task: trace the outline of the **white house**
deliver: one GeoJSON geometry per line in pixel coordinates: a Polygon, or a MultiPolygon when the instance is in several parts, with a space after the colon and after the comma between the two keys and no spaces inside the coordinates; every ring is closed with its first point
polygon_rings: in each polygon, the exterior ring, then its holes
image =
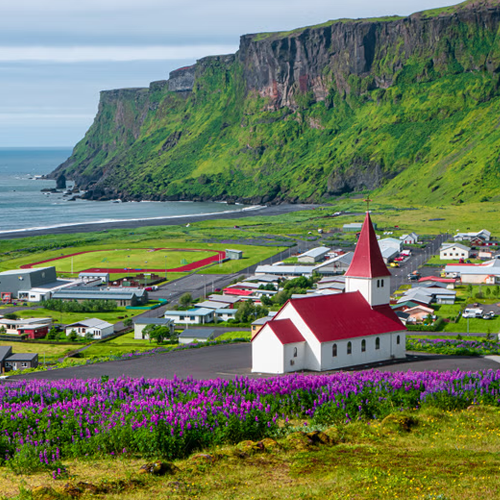
{"type": "Polygon", "coordinates": [[[81,272],[79,273],[79,277],[84,283],[91,282],[96,280],[100,280],[103,283],[107,283],[110,281],[110,277],[109,273],[103,272],[81,272]]]}
{"type": "Polygon", "coordinates": [[[149,339],[149,334],[143,331],[148,325],[163,326],[170,328],[170,334],[173,335],[175,326],[174,321],[170,319],[162,318],[153,318],[142,317],[134,319],[134,339],[140,340],[149,339]]]}
{"type": "Polygon", "coordinates": [[[470,255],[470,248],[464,245],[456,243],[448,243],[442,245],[440,249],[440,260],[451,260],[468,259],[470,255]]]}
{"type": "Polygon", "coordinates": [[[487,230],[483,229],[483,230],[476,232],[460,233],[460,232],[455,235],[454,236],[454,241],[469,241],[478,238],[484,241],[490,241],[491,237],[491,232],[487,230]]]}
{"type": "Polygon", "coordinates": [[[500,259],[496,258],[488,262],[477,264],[467,264],[445,265],[445,272],[446,276],[459,277],[463,284],[500,284],[500,259]]]}
{"type": "Polygon", "coordinates": [[[303,370],[324,371],[406,357],[406,329],[390,306],[390,273],[383,261],[377,239],[368,213],[367,213],[351,265],[345,275],[346,293],[289,300],[271,321],[267,322],[252,339],[252,372],[283,373],[303,370]]]}
{"type": "Polygon", "coordinates": [[[78,336],[84,337],[90,334],[95,339],[101,339],[113,334],[114,332],[114,328],[113,324],[107,322],[96,318],[91,318],[70,324],[66,326],[65,331],[67,337],[74,330],[78,336]]]}
{"type": "Polygon", "coordinates": [[[177,324],[201,324],[210,323],[214,321],[215,309],[199,308],[196,308],[188,310],[183,311],[177,310],[166,310],[164,317],[173,320],[177,324]]]}
{"type": "Polygon", "coordinates": [[[403,244],[416,244],[418,241],[418,236],[416,233],[412,232],[412,233],[400,236],[400,240],[401,240],[403,244]]]}

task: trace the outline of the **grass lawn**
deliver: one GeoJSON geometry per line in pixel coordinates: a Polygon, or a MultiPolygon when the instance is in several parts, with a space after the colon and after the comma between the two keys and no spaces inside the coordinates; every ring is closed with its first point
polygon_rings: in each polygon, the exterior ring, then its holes
{"type": "Polygon", "coordinates": [[[233,332],[226,332],[221,335],[221,336],[217,337],[217,340],[226,340],[237,339],[241,338],[250,340],[251,338],[251,332],[249,331],[235,331],[233,332]]]}
{"type": "Polygon", "coordinates": [[[465,319],[461,317],[458,323],[446,323],[444,330],[446,332],[451,332],[464,333],[468,332],[473,333],[487,333],[496,334],[500,333],[500,316],[496,316],[490,320],[486,320],[479,318],[473,318],[465,319]]]}
{"type": "MultiPolygon", "coordinates": [[[[124,455],[114,458],[63,460],[75,482],[80,481],[109,488],[106,500],[186,500],[196,498],[200,500],[314,500],[320,498],[332,500],[358,499],[363,500],[397,499],[450,500],[490,500],[498,497],[500,458],[500,411],[496,407],[476,406],[464,411],[446,412],[433,408],[390,415],[381,421],[355,422],[329,429],[328,434],[334,437],[334,444],[308,444],[306,440],[278,439],[277,445],[264,452],[250,449],[242,453],[243,445],[203,450],[204,455],[195,455],[174,461],[175,473],[160,477],[138,474],[140,467],[149,461],[124,455]],[[407,428],[403,422],[412,422],[407,428]]],[[[0,471],[2,475],[2,494],[10,497],[19,493],[21,487],[29,492],[18,495],[17,500],[32,498],[29,490],[41,486],[61,489],[68,480],[53,480],[48,472],[18,476],[4,466],[0,471]]]]}
{"type": "Polygon", "coordinates": [[[128,310],[123,307],[118,307],[115,311],[109,312],[91,313],[85,312],[87,313],[63,313],[42,308],[30,310],[24,310],[16,311],[17,316],[20,318],[52,317],[54,323],[59,323],[68,324],[95,317],[113,324],[120,321],[119,317],[130,318],[135,316],[144,312],[143,310],[128,310]]]}
{"type": "Polygon", "coordinates": [[[79,347],[78,346],[70,345],[45,344],[41,343],[28,343],[16,342],[0,341],[0,346],[8,346],[12,347],[13,353],[38,353],[39,355],[38,360],[40,364],[44,362],[44,353],[46,362],[54,362],[59,358],[63,357],[67,353],[79,347]]]}
{"type": "MultiPolygon", "coordinates": [[[[453,264],[459,264],[459,259],[454,259],[450,260],[444,259],[440,259],[440,255],[434,255],[426,262],[429,264],[436,264],[446,266],[444,265],[453,264]]],[[[471,263],[481,263],[486,261],[479,259],[467,259],[465,260],[470,260],[471,263]]]]}

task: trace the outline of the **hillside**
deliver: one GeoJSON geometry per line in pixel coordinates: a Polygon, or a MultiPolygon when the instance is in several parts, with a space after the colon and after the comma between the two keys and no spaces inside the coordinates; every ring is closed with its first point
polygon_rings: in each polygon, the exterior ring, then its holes
{"type": "Polygon", "coordinates": [[[89,192],[85,196],[91,199],[224,200],[257,203],[289,201],[318,201],[353,192],[378,189],[380,195],[422,204],[457,203],[500,199],[499,127],[500,103],[500,0],[466,2],[457,6],[418,13],[411,16],[365,20],[339,20],[288,32],[242,36],[237,54],[202,58],[193,66],[172,72],[168,81],[153,82],[148,88],[102,91],[96,119],[69,159],[51,175],[63,173],[89,192]]]}

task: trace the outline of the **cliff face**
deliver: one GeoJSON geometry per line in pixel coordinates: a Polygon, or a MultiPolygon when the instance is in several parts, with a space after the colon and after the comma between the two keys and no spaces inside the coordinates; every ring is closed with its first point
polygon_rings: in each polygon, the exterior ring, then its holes
{"type": "Polygon", "coordinates": [[[350,21],[342,20],[291,32],[242,36],[238,54],[203,58],[194,65],[171,72],[169,81],[153,82],[148,89],[127,89],[102,92],[97,117],[83,140],[76,146],[72,156],[53,173],[74,179],[79,187],[88,190],[87,197],[94,199],[224,199],[250,202],[311,201],[354,191],[379,188],[385,193],[415,199],[414,178],[426,177],[418,195],[422,202],[461,201],[482,198],[487,182],[489,198],[500,193],[499,170],[495,150],[500,138],[494,125],[500,102],[499,82],[500,60],[500,8],[497,1],[470,2],[454,7],[415,14],[407,18],[350,21]]]}

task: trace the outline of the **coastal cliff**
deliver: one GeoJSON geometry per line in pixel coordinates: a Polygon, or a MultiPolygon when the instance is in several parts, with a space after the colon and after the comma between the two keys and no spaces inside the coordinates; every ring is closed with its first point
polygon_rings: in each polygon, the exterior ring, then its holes
{"type": "Polygon", "coordinates": [[[476,201],[500,197],[500,171],[497,150],[500,139],[498,116],[500,109],[500,6],[498,0],[476,2],[400,17],[365,20],[340,20],[284,33],[270,33],[241,36],[239,51],[234,55],[205,57],[193,65],[171,72],[169,80],[151,83],[149,88],[102,91],[96,119],[83,140],[77,144],[70,158],[51,174],[75,180],[88,199],[221,200],[255,203],[310,202],[368,189],[402,199],[431,203],[476,201]]]}

